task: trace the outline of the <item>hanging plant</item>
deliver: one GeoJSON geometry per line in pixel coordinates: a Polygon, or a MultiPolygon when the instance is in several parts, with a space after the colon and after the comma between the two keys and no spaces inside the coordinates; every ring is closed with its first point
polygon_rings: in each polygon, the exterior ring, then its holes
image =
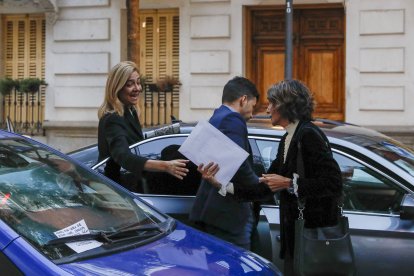
{"type": "Polygon", "coordinates": [[[38,78],[27,78],[19,81],[20,90],[19,91],[27,93],[35,93],[39,91],[41,85],[47,85],[47,83],[45,81],[38,78]]]}
{"type": "Polygon", "coordinates": [[[4,95],[9,95],[12,91],[15,86],[16,88],[16,83],[13,79],[9,78],[2,78],[4,79],[0,79],[0,93],[4,95]]]}
{"type": "Polygon", "coordinates": [[[180,81],[177,79],[171,76],[168,75],[163,78],[158,80],[156,84],[158,88],[159,91],[170,92],[172,92],[174,87],[174,85],[181,85],[180,81]]]}

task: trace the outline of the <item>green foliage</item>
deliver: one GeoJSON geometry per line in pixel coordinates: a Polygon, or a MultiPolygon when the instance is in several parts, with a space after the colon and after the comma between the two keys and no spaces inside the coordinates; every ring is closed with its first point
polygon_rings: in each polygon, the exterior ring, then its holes
{"type": "Polygon", "coordinates": [[[41,85],[47,85],[47,83],[45,81],[38,78],[27,78],[19,81],[19,91],[27,93],[34,93],[39,91],[41,85]]]}
{"type": "Polygon", "coordinates": [[[11,93],[14,87],[16,87],[16,83],[13,79],[9,78],[3,78],[1,79],[0,80],[0,93],[4,95],[7,95],[11,93]]]}

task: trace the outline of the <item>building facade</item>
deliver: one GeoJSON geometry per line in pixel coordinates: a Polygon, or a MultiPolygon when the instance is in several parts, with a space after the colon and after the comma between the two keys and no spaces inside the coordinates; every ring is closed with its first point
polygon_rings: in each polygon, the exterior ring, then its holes
{"type": "MultiPolygon", "coordinates": [[[[409,144],[414,144],[414,109],[409,108],[414,100],[414,2],[410,0],[294,0],[294,38],[293,75],[307,84],[314,93],[317,101],[316,117],[341,120],[379,130],[409,144]]],[[[221,102],[222,87],[232,76],[243,75],[253,80],[259,88],[261,95],[257,112],[262,113],[266,104],[266,90],[274,82],[283,79],[284,65],[284,26],[285,0],[139,0],[139,62],[141,71],[151,83],[167,76],[179,78],[181,85],[170,94],[159,93],[150,99],[144,93],[145,103],[142,107],[141,117],[146,124],[152,124],[155,117],[158,123],[168,123],[168,118],[161,120],[161,112],[151,110],[155,106],[166,106],[167,113],[185,121],[207,119],[221,102]]],[[[127,7],[131,8],[125,0],[22,0],[18,1],[4,0],[0,2],[2,50],[20,44],[18,39],[9,47],[6,42],[7,25],[11,17],[44,16],[44,78],[48,84],[44,93],[44,117],[42,125],[44,136],[36,136],[54,147],[65,151],[96,142],[97,110],[103,98],[107,71],[116,63],[128,58],[128,30],[127,7]]],[[[0,53],[0,77],[11,73],[6,70],[10,57],[0,53]]],[[[42,32],[38,31],[37,39],[41,39],[42,32]]]]}

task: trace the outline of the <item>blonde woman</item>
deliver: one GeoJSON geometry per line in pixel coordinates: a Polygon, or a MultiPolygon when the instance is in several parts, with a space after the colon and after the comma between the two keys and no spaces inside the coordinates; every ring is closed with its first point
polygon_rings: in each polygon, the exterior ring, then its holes
{"type": "Polygon", "coordinates": [[[137,111],[139,96],[142,90],[139,71],[135,63],[128,61],[123,61],[114,66],[109,73],[107,80],[105,92],[105,98],[98,112],[99,121],[98,136],[99,161],[107,157],[110,157],[105,168],[105,175],[129,189],[135,191],[137,188],[133,185],[123,182],[120,176],[120,169],[121,167],[132,173],[136,182],[141,182],[143,171],[155,171],[166,172],[180,179],[187,175],[188,170],[186,167],[188,160],[179,159],[169,161],[153,160],[130,153],[129,145],[143,140],[143,135],[137,111]]]}

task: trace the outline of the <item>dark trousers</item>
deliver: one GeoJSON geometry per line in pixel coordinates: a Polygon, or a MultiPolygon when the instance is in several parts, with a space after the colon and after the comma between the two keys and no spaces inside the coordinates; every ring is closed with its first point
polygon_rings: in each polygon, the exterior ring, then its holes
{"type": "Polygon", "coordinates": [[[295,276],[294,269],[294,262],[290,252],[289,251],[288,247],[287,246],[284,258],[284,274],[282,275],[289,276],[295,276]]]}
{"type": "Polygon", "coordinates": [[[252,235],[254,228],[254,221],[253,216],[250,216],[248,221],[243,231],[239,234],[235,234],[217,227],[203,223],[196,223],[196,228],[202,231],[210,234],[223,240],[227,241],[245,249],[251,250],[251,241],[252,235]]]}

